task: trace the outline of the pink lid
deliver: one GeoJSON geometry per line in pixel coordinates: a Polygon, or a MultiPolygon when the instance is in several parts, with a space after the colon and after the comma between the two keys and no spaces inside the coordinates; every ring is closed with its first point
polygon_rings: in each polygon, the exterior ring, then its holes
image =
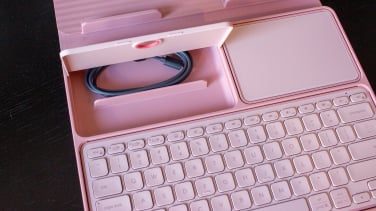
{"type": "Polygon", "coordinates": [[[95,67],[113,64],[157,56],[170,54],[175,52],[186,51],[215,46],[220,47],[229,35],[232,29],[232,24],[225,22],[219,23],[194,27],[165,32],[119,40],[111,41],[98,44],[94,44],[76,48],[63,50],[60,54],[64,65],[69,73],[70,72],[95,67]]]}
{"type": "Polygon", "coordinates": [[[71,48],[108,41],[167,31],[196,26],[228,21],[236,21],[263,15],[274,14],[280,12],[284,12],[313,7],[321,5],[319,0],[208,0],[204,1],[198,0],[181,1],[171,0],[158,0],[148,1],[126,0],[54,0],[55,12],[59,35],[61,49],[71,48]]]}

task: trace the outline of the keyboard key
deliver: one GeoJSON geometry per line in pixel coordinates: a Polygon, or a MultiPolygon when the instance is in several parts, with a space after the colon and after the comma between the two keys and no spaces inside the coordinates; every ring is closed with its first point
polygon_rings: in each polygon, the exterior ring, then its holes
{"type": "Polygon", "coordinates": [[[268,134],[270,139],[276,139],[283,138],[285,135],[285,131],[282,124],[279,122],[274,122],[266,125],[266,130],[268,134]]]}
{"type": "Polygon", "coordinates": [[[216,185],[218,189],[219,192],[225,192],[236,189],[235,188],[235,183],[233,177],[231,173],[226,173],[218,175],[215,178],[216,185]]]}
{"type": "Polygon", "coordinates": [[[193,178],[198,177],[204,175],[205,172],[204,169],[201,159],[192,159],[194,160],[189,160],[185,162],[185,169],[189,178],[193,178]]]}
{"type": "Polygon", "coordinates": [[[319,130],[322,126],[321,122],[317,114],[312,114],[302,117],[302,120],[307,131],[312,131],[319,130]]]}
{"type": "Polygon", "coordinates": [[[327,176],[325,172],[319,172],[317,173],[311,174],[309,177],[313,188],[315,191],[319,191],[327,189],[330,187],[330,184],[327,176]]]}
{"type": "Polygon", "coordinates": [[[216,155],[212,155],[205,158],[206,170],[207,168],[208,173],[215,173],[220,172],[224,170],[224,166],[223,161],[221,155],[217,154],[216,155]]]}
{"type": "Polygon", "coordinates": [[[333,186],[339,186],[347,184],[349,182],[347,174],[343,167],[339,167],[341,168],[337,168],[329,170],[328,173],[333,186]]]}
{"type": "Polygon", "coordinates": [[[140,172],[131,172],[133,173],[125,174],[124,177],[124,185],[127,191],[140,190],[144,185],[142,177],[140,172]]]}
{"type": "Polygon", "coordinates": [[[304,177],[301,177],[295,178],[290,181],[291,186],[295,195],[298,196],[304,195],[309,193],[311,192],[311,188],[308,181],[306,177],[302,176],[304,177]]]}
{"type": "Polygon", "coordinates": [[[107,163],[105,159],[98,159],[96,160],[90,161],[89,165],[90,173],[91,177],[99,177],[104,176],[108,174],[108,170],[107,163]]]}
{"type": "Polygon", "coordinates": [[[224,159],[225,157],[226,164],[229,169],[233,169],[238,168],[243,166],[244,164],[243,158],[241,152],[238,150],[234,150],[236,151],[226,152],[224,155],[224,159]]]}
{"type": "Polygon", "coordinates": [[[270,203],[272,199],[269,191],[267,186],[261,186],[251,189],[251,194],[255,204],[258,205],[264,205],[270,203]]]}
{"type": "Polygon", "coordinates": [[[312,210],[313,211],[330,211],[332,208],[332,206],[329,198],[327,194],[328,193],[322,193],[320,194],[319,194],[309,197],[309,202],[311,206],[312,210]]]}
{"type": "Polygon", "coordinates": [[[199,200],[201,201],[197,201],[190,203],[190,210],[193,211],[210,211],[210,209],[207,201],[205,200],[199,200]]]}
{"type": "Polygon", "coordinates": [[[111,157],[110,156],[109,161],[112,174],[113,173],[117,173],[127,171],[129,168],[128,164],[128,160],[126,156],[127,155],[119,155],[111,157]]]}
{"type": "Polygon", "coordinates": [[[273,180],[274,180],[275,176],[271,165],[269,164],[265,164],[257,166],[254,169],[257,179],[259,183],[264,183],[269,182],[273,180]]]}
{"type": "Polygon", "coordinates": [[[292,118],[294,119],[289,119],[284,121],[284,124],[288,134],[291,135],[295,135],[303,133],[304,130],[301,122],[299,118],[292,118]]]}
{"type": "Polygon", "coordinates": [[[156,167],[158,168],[153,168],[145,170],[144,173],[145,181],[146,185],[150,187],[160,185],[164,183],[164,180],[163,175],[161,169],[162,168],[156,167]]]}
{"type": "Polygon", "coordinates": [[[312,104],[308,104],[300,106],[298,108],[299,113],[300,113],[304,114],[313,112],[315,110],[315,106],[312,104]]]}
{"type": "Polygon", "coordinates": [[[347,170],[352,181],[358,181],[371,178],[374,177],[376,177],[376,167],[375,169],[376,163],[376,159],[371,159],[373,160],[369,160],[353,164],[348,166],[347,169],[347,170]]]}
{"type": "Polygon", "coordinates": [[[285,117],[284,118],[295,116],[297,113],[296,109],[293,107],[289,108],[287,108],[280,111],[280,112],[281,117],[285,117]]]}
{"type": "Polygon", "coordinates": [[[209,134],[217,133],[222,131],[223,129],[223,125],[219,123],[215,124],[213,124],[206,127],[206,132],[209,134]]]}
{"type": "Polygon", "coordinates": [[[170,150],[172,157],[173,160],[181,160],[185,159],[189,157],[189,153],[188,148],[186,142],[182,142],[178,143],[170,145],[170,150]]]}
{"type": "Polygon", "coordinates": [[[211,204],[213,211],[218,211],[231,210],[231,206],[227,195],[220,195],[222,196],[217,196],[212,198],[211,200],[211,204]]]}
{"type": "Polygon", "coordinates": [[[203,197],[212,195],[215,193],[215,189],[213,181],[211,177],[205,177],[207,178],[202,178],[195,181],[195,185],[196,189],[197,192],[199,197],[203,197]]]}
{"type": "Polygon", "coordinates": [[[292,138],[286,139],[282,141],[282,146],[286,155],[289,156],[299,154],[301,152],[301,148],[299,143],[296,137],[292,138]]]}
{"type": "Polygon", "coordinates": [[[312,134],[307,134],[300,137],[300,140],[304,150],[305,151],[309,152],[312,151],[319,149],[320,146],[316,135],[311,133],[312,134]]]}
{"type": "Polygon", "coordinates": [[[376,180],[371,180],[373,181],[369,181],[368,184],[369,190],[376,190],[376,180]]]}
{"type": "Polygon", "coordinates": [[[158,147],[152,148],[150,150],[151,162],[155,165],[167,163],[170,159],[166,146],[162,146],[158,147]]]}
{"type": "Polygon", "coordinates": [[[193,199],[195,197],[192,184],[191,182],[184,182],[175,185],[175,190],[176,196],[178,201],[185,201],[193,199]]]}
{"type": "Polygon", "coordinates": [[[333,101],[334,105],[337,106],[347,105],[349,102],[349,98],[346,96],[342,96],[340,97],[336,97],[333,101]]]}
{"type": "Polygon", "coordinates": [[[271,185],[271,190],[273,194],[274,199],[278,201],[290,198],[292,194],[291,193],[290,189],[287,182],[285,181],[280,181],[282,182],[278,182],[271,185]]]}
{"type": "Polygon", "coordinates": [[[247,132],[250,139],[250,142],[255,144],[256,143],[260,143],[266,141],[266,135],[264,130],[262,126],[257,126],[255,127],[254,127],[247,129],[247,132]]]}
{"type": "Polygon", "coordinates": [[[280,147],[278,143],[276,142],[272,142],[263,145],[263,149],[265,156],[267,160],[272,160],[277,159],[282,157],[282,152],[280,147]]]}
{"type": "Polygon", "coordinates": [[[325,101],[321,101],[317,103],[316,104],[316,108],[319,110],[324,110],[328,109],[332,107],[332,102],[329,100],[323,100],[325,101]]]}
{"type": "Polygon", "coordinates": [[[136,210],[144,210],[151,209],[154,205],[153,206],[153,201],[151,195],[149,191],[141,191],[143,192],[138,192],[133,195],[133,200],[134,206],[136,210]]]}
{"type": "Polygon", "coordinates": [[[198,139],[197,139],[189,141],[191,151],[193,156],[199,156],[204,155],[209,153],[209,148],[207,142],[205,138],[200,138],[198,139]]]}
{"type": "Polygon", "coordinates": [[[360,139],[365,139],[376,135],[376,120],[370,120],[368,121],[357,123],[354,125],[354,128],[357,135],[360,139]]]}
{"type": "Polygon", "coordinates": [[[354,132],[352,128],[352,127],[347,125],[347,126],[340,127],[336,129],[337,134],[341,143],[346,143],[350,142],[355,141],[356,137],[354,132]]]}
{"type": "Polygon", "coordinates": [[[164,187],[158,188],[154,190],[154,196],[156,203],[157,206],[163,206],[172,204],[174,202],[174,198],[172,190],[170,186],[166,186],[164,187]]]}
{"type": "Polygon", "coordinates": [[[321,119],[324,125],[324,127],[331,127],[335,126],[339,124],[339,120],[335,111],[333,110],[328,110],[330,111],[325,111],[321,113],[320,114],[321,119]]]}
{"type": "Polygon", "coordinates": [[[227,139],[225,135],[223,134],[217,134],[209,137],[209,141],[211,148],[212,151],[214,152],[218,152],[222,151],[227,150],[229,146],[228,145],[227,139]]]}
{"type": "Polygon", "coordinates": [[[262,117],[263,121],[267,122],[276,120],[280,117],[279,116],[278,112],[274,111],[273,112],[269,112],[262,115],[262,117]]]}
{"type": "Polygon", "coordinates": [[[274,167],[277,175],[279,178],[284,178],[288,177],[293,176],[295,172],[290,161],[291,160],[286,159],[285,160],[281,160],[274,163],[274,167]]]}
{"type": "Polygon", "coordinates": [[[352,202],[347,190],[344,188],[340,188],[342,189],[337,189],[330,192],[330,195],[332,200],[335,207],[335,208],[339,209],[350,206],[352,202]]]}
{"type": "Polygon", "coordinates": [[[131,165],[133,169],[138,169],[143,168],[149,166],[149,161],[148,157],[147,152],[146,150],[142,150],[140,151],[132,152],[130,153],[130,157],[131,165]]]}
{"type": "Polygon", "coordinates": [[[248,140],[243,130],[237,130],[235,131],[229,132],[228,135],[230,142],[231,146],[234,148],[242,147],[247,145],[248,144],[248,140]]]}
{"type": "Polygon", "coordinates": [[[311,160],[308,155],[302,155],[304,156],[295,157],[293,160],[294,165],[297,172],[297,173],[302,174],[310,172],[313,170],[313,166],[311,160]]]}
{"type": "Polygon", "coordinates": [[[368,202],[371,198],[370,194],[367,192],[362,192],[364,193],[360,193],[353,195],[353,201],[358,204],[368,202]]]}
{"type": "Polygon", "coordinates": [[[319,138],[322,146],[325,147],[330,147],[336,145],[338,142],[338,140],[333,130],[326,130],[318,133],[319,138]]]}
{"type": "Polygon", "coordinates": [[[101,157],[105,155],[105,151],[104,148],[100,147],[101,148],[96,148],[88,150],[87,152],[87,156],[90,158],[94,158],[101,157]]]}
{"type": "Polygon", "coordinates": [[[239,187],[248,187],[255,184],[255,180],[251,169],[247,168],[248,169],[244,169],[236,171],[235,174],[236,180],[239,187]]]}
{"type": "Polygon", "coordinates": [[[264,159],[261,151],[259,146],[255,146],[251,147],[244,149],[244,153],[246,160],[247,163],[250,164],[254,164],[262,162],[264,159]]]}
{"type": "Polygon", "coordinates": [[[346,148],[342,146],[343,147],[340,147],[334,148],[330,150],[331,157],[332,157],[334,164],[339,165],[347,163],[350,161],[350,157],[348,153],[346,148]]]}
{"type": "Polygon", "coordinates": [[[116,176],[112,177],[110,177],[93,181],[93,192],[95,197],[98,198],[112,195],[117,194],[122,192],[122,186],[121,182],[120,177],[116,176]]]}
{"type": "Polygon", "coordinates": [[[128,142],[128,149],[133,150],[140,149],[145,147],[145,141],[142,139],[137,139],[139,140],[135,140],[128,142]]]}
{"type": "Polygon", "coordinates": [[[178,131],[170,133],[167,135],[167,140],[172,142],[177,141],[183,140],[185,137],[184,133],[181,131],[178,131]]]}
{"type": "Polygon", "coordinates": [[[231,194],[231,198],[233,206],[234,206],[235,210],[241,210],[245,209],[250,208],[252,204],[251,201],[249,194],[246,190],[241,191],[237,192],[231,194]]]}
{"type": "Polygon", "coordinates": [[[233,120],[231,120],[226,122],[225,124],[225,128],[229,130],[240,128],[242,124],[241,120],[237,119],[233,120]]]}
{"type": "Polygon", "coordinates": [[[361,92],[361,93],[354,94],[350,96],[350,100],[353,102],[359,102],[363,101],[367,99],[367,97],[365,93],[361,92]]]}
{"type": "Polygon", "coordinates": [[[185,176],[183,170],[182,165],[179,163],[173,163],[175,164],[167,165],[165,168],[165,173],[167,181],[171,183],[183,180],[185,176]]]}
{"type": "Polygon", "coordinates": [[[155,136],[148,138],[148,145],[153,146],[163,144],[165,141],[165,137],[162,135],[157,135],[159,136],[155,136]]]}
{"type": "Polygon", "coordinates": [[[204,129],[201,127],[196,127],[198,128],[194,128],[187,130],[187,136],[191,138],[196,137],[202,136],[204,133],[204,129]]]}
{"type": "Polygon", "coordinates": [[[361,120],[369,118],[373,116],[374,114],[373,110],[372,109],[369,104],[370,103],[362,103],[360,104],[352,105],[345,107],[339,108],[337,111],[342,121],[345,123],[361,120]]]}
{"type": "Polygon", "coordinates": [[[312,154],[312,159],[314,164],[317,170],[318,169],[322,169],[330,167],[332,164],[332,162],[327,151],[321,151],[312,154]]]}
{"type": "Polygon", "coordinates": [[[244,118],[244,124],[248,126],[250,126],[254,125],[259,124],[261,120],[259,116],[257,115],[253,116],[251,116],[244,118]]]}
{"type": "Polygon", "coordinates": [[[124,144],[122,143],[118,143],[120,144],[114,144],[109,146],[108,149],[108,153],[110,154],[114,154],[122,152],[124,152],[125,148],[124,144]]]}
{"type": "Polygon", "coordinates": [[[130,199],[128,195],[123,195],[125,196],[121,196],[98,201],[96,204],[97,211],[131,211],[132,209],[130,199]]]}

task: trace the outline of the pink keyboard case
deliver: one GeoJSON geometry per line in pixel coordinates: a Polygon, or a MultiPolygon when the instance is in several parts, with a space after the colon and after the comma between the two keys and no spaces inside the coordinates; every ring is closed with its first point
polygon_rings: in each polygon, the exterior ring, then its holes
{"type": "Polygon", "coordinates": [[[187,1],[157,0],[152,2],[129,0],[54,0],[55,9],[61,49],[61,56],[75,150],[83,200],[85,209],[89,209],[88,205],[80,152],[82,145],[88,142],[163,126],[261,106],[356,86],[364,87],[374,96],[367,79],[333,11],[321,5],[318,0],[209,0],[204,2],[196,0],[187,1]],[[192,56],[194,64],[193,72],[183,83],[176,85],[133,94],[107,98],[91,93],[84,84],[84,76],[87,69],[91,67],[113,64],[99,82],[108,87],[117,88],[127,86],[138,86],[167,78],[174,73],[150,60],[138,64],[131,60],[175,52],[188,49],[192,56]],[[141,41],[165,39],[159,47],[138,51],[133,46],[141,41]],[[186,31],[199,30],[197,34],[182,36],[186,31]]]}

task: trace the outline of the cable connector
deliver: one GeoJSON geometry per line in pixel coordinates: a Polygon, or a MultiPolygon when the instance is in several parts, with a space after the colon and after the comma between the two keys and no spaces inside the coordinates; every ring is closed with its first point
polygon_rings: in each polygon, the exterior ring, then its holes
{"type": "Polygon", "coordinates": [[[167,56],[163,57],[157,56],[158,57],[153,57],[153,58],[158,60],[164,64],[164,65],[177,70],[181,70],[184,66],[183,62],[182,61],[171,56],[167,56]]]}

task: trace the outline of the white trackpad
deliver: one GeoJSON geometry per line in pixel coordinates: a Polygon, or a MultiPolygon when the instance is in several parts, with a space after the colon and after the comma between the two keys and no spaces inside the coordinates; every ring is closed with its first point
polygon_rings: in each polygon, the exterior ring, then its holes
{"type": "Polygon", "coordinates": [[[332,13],[327,9],[318,9],[318,10],[286,16],[236,25],[224,45],[241,94],[242,99],[247,102],[252,102],[264,100],[274,97],[284,96],[307,91],[355,81],[359,79],[359,71],[342,34],[332,13]]]}

